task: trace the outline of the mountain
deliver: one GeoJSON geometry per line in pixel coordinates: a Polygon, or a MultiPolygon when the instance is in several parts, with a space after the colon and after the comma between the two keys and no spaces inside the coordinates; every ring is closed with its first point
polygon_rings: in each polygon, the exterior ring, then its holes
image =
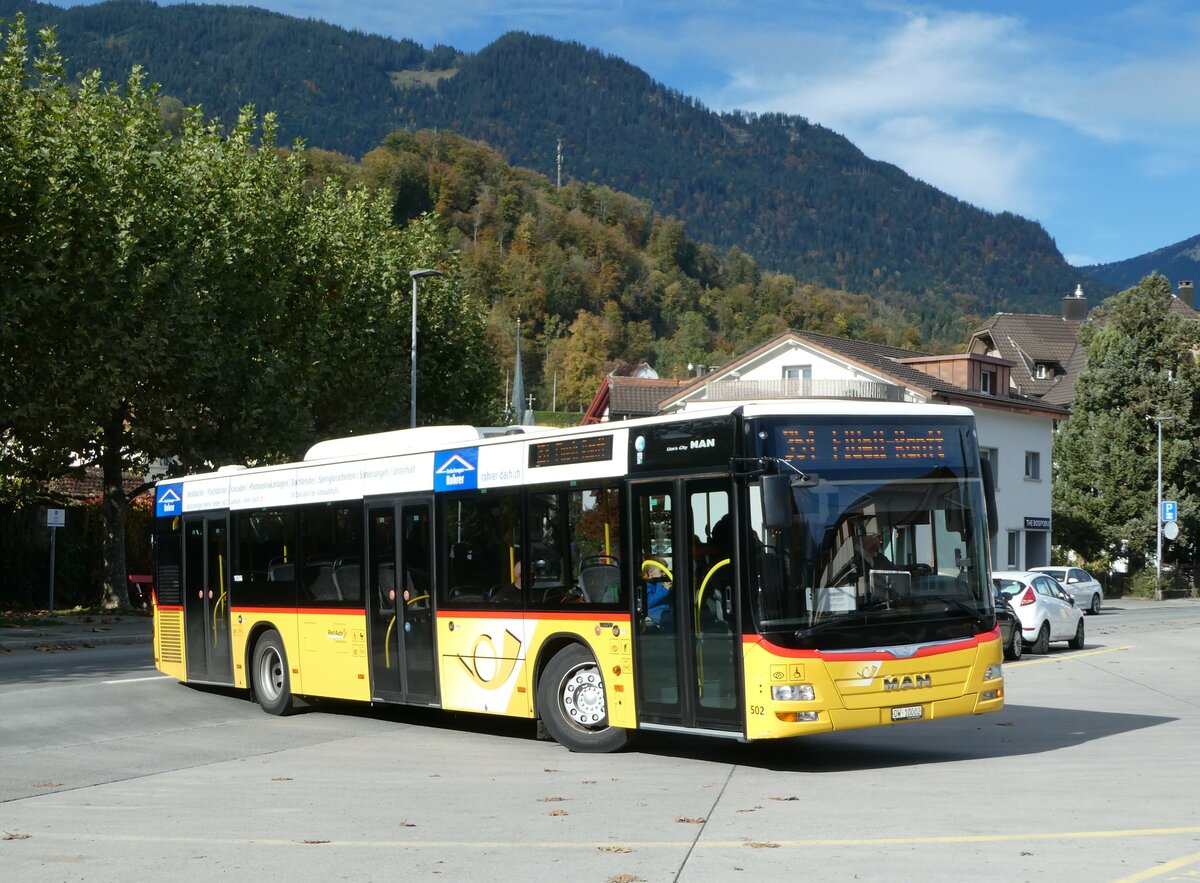
{"type": "Polygon", "coordinates": [[[561,138],[567,179],[599,183],[650,201],[657,212],[684,220],[689,235],[725,250],[737,246],[760,264],[830,288],[872,294],[917,317],[925,336],[943,336],[966,316],[979,317],[998,310],[1057,312],[1059,299],[1079,281],[1041,225],[1013,215],[987,213],[911,177],[895,166],[869,159],[847,139],[799,116],[715,113],[622,60],[576,44],[520,33],[508,34],[473,56],[442,46],[427,50],[408,40],[397,41],[244,7],[170,6],[127,0],[66,9],[19,0],[0,0],[0,18],[25,10],[31,25],[55,24],[72,70],[100,68],[109,79],[122,79],[133,64],[142,64],[167,93],[227,120],[246,102],[279,113],[282,140],[303,137],[308,144],[362,156],[397,128],[452,130],[492,145],[510,161],[554,177],[556,144],[561,138]]]}
{"type": "Polygon", "coordinates": [[[1200,234],[1172,245],[1135,257],[1113,263],[1092,265],[1079,268],[1082,272],[1104,284],[1119,290],[1134,286],[1143,278],[1153,272],[1158,272],[1174,282],[1200,279],[1200,234]]]}

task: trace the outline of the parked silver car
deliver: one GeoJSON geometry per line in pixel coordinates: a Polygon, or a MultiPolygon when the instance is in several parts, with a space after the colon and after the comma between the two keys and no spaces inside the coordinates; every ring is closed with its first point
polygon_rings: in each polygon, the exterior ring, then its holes
{"type": "Polygon", "coordinates": [[[1044,573],[1025,571],[1002,571],[992,573],[994,583],[1008,599],[1021,624],[1021,633],[1026,646],[1035,654],[1046,654],[1052,641],[1067,641],[1071,649],[1083,649],[1085,632],[1082,612],[1075,605],[1074,600],[1056,580],[1044,573]]]}
{"type": "Polygon", "coordinates": [[[1075,598],[1076,606],[1086,613],[1096,615],[1100,614],[1103,590],[1099,582],[1086,571],[1078,567],[1056,566],[1042,566],[1029,569],[1034,572],[1046,573],[1056,580],[1075,598]]]}

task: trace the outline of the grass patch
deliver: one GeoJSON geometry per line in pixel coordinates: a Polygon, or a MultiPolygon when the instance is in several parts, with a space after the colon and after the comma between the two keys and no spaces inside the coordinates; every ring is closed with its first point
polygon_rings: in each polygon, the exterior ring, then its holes
{"type": "Polygon", "coordinates": [[[388,75],[393,86],[398,89],[407,89],[417,87],[434,87],[442,80],[454,76],[457,72],[457,67],[444,70],[434,70],[430,71],[420,70],[390,71],[388,75]]]}

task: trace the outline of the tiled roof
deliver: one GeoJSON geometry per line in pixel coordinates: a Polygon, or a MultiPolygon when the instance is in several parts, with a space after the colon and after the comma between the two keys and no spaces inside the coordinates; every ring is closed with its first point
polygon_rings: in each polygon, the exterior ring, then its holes
{"type": "MultiPolygon", "coordinates": [[[[103,496],[103,480],[101,470],[90,466],[78,475],[68,476],[49,482],[46,486],[47,491],[53,494],[75,499],[97,499],[103,496]]],[[[145,484],[143,477],[130,473],[125,473],[121,479],[126,494],[130,494],[145,484]]]]}
{"type": "Polygon", "coordinates": [[[669,379],[645,379],[614,375],[609,378],[610,386],[609,409],[610,419],[645,416],[650,416],[658,413],[659,405],[664,399],[693,382],[692,379],[679,380],[669,379]]]}
{"type": "Polygon", "coordinates": [[[1168,309],[1168,313],[1173,316],[1190,319],[1200,319],[1200,313],[1182,299],[1178,297],[1173,297],[1168,309]]]}
{"type": "Polygon", "coordinates": [[[1041,364],[1055,366],[1054,375],[1059,375],[1072,360],[1078,348],[1078,334],[1081,322],[1064,319],[1059,315],[998,313],[991,317],[972,335],[972,339],[989,338],[999,357],[1014,363],[1013,377],[1022,393],[1040,397],[1061,385],[1061,378],[1056,376],[1036,377],[1036,365],[1041,364]]]}

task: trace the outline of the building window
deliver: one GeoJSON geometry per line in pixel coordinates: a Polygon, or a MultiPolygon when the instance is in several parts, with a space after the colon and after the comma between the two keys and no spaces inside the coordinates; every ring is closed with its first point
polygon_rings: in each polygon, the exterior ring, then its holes
{"type": "Polygon", "coordinates": [[[1047,364],[1040,363],[1036,365],[1035,372],[1036,379],[1045,379],[1049,376],[1047,364]]]}
{"type": "Polygon", "coordinates": [[[987,461],[990,465],[993,478],[993,486],[999,488],[999,461],[998,448],[980,447],[980,457],[981,461],[987,461]]]}
{"type": "Polygon", "coordinates": [[[1027,451],[1025,454],[1025,478],[1028,480],[1040,480],[1040,453],[1035,451],[1027,451]]]}
{"type": "Polygon", "coordinates": [[[810,381],[812,378],[812,365],[792,365],[783,367],[783,379],[788,380],[801,380],[810,381]]]}
{"type": "Polygon", "coordinates": [[[996,395],[996,372],[992,371],[982,371],[980,378],[980,389],[982,393],[996,395]]]}
{"type": "Polygon", "coordinates": [[[1020,553],[1020,545],[1021,531],[1007,531],[1007,569],[1014,570],[1019,567],[1020,553]]]}

